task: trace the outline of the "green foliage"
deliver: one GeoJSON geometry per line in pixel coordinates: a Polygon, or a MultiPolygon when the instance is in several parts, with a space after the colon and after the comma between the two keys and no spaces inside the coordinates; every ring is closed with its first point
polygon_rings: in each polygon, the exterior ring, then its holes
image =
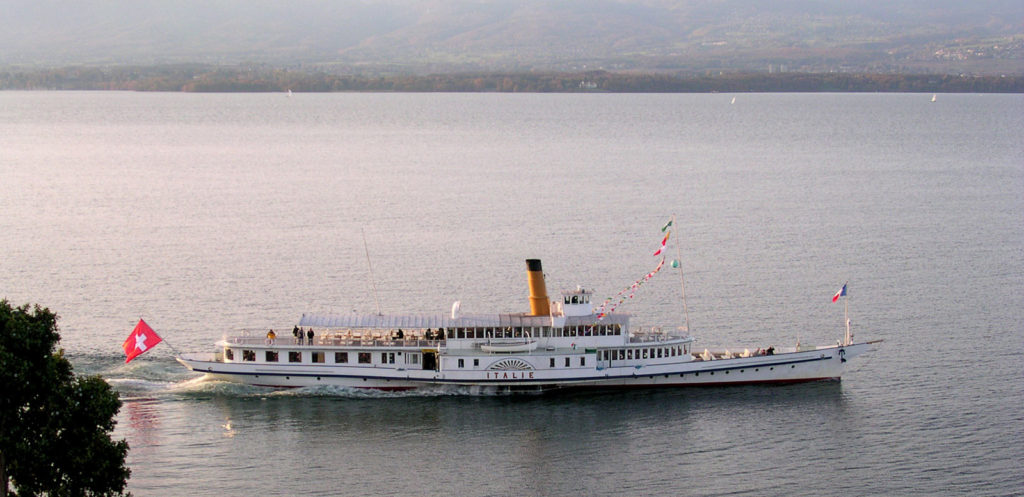
{"type": "Polygon", "coordinates": [[[0,300],[0,385],[4,385],[6,392],[0,399],[0,495],[5,495],[9,479],[17,495],[96,496],[123,495],[130,471],[124,464],[128,446],[126,441],[113,441],[110,436],[115,424],[114,418],[121,404],[116,392],[99,376],[75,377],[71,364],[56,347],[60,337],[57,331],[57,316],[48,309],[35,306],[12,307],[6,300],[0,300]]]}

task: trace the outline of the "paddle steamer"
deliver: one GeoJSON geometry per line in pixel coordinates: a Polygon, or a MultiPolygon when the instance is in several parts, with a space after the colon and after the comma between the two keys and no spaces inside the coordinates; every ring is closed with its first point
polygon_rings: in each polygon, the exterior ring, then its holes
{"type": "Polygon", "coordinates": [[[177,359],[189,369],[223,380],[270,387],[302,387],[323,385],[384,390],[405,390],[443,386],[493,387],[499,391],[539,391],[573,388],[635,388],[782,383],[839,380],[848,360],[868,350],[870,343],[852,343],[848,323],[844,339],[832,345],[733,350],[695,350],[694,340],[685,329],[674,331],[659,329],[631,329],[628,314],[597,312],[592,304],[592,291],[582,288],[565,291],[553,302],[548,297],[540,259],[526,260],[529,290],[529,313],[484,315],[463,315],[457,302],[450,312],[433,315],[303,315],[296,326],[304,333],[299,337],[245,333],[223,337],[214,353],[181,354],[177,359]]]}

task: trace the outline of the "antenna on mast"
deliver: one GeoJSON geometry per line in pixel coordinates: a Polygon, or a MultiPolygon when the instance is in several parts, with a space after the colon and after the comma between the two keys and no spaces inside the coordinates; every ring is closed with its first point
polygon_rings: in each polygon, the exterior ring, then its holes
{"type": "Polygon", "coordinates": [[[364,249],[366,256],[367,263],[369,271],[371,287],[372,289],[376,304],[377,312],[378,315],[382,315],[381,308],[377,291],[375,284],[375,279],[373,274],[372,267],[368,250],[364,229],[361,227],[361,231],[362,237],[364,244],[364,249]]]}

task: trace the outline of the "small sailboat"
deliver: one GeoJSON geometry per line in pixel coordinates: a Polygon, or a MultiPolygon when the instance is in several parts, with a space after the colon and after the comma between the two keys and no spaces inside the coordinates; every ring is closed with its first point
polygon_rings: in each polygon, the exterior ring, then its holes
{"type": "Polygon", "coordinates": [[[937,94],[934,94],[933,92],[933,94],[930,101],[932,102],[936,102],[937,96],[937,94]]]}
{"type": "Polygon", "coordinates": [[[736,97],[732,97],[731,104],[735,104],[736,100],[736,97]]]}

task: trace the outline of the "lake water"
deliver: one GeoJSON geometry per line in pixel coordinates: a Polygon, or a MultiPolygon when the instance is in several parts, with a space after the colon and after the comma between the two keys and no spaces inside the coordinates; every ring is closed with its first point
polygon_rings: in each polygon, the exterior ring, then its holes
{"type": "MultiPolygon", "coordinates": [[[[129,441],[130,491],[139,496],[304,495],[1009,495],[1024,490],[1024,96],[888,94],[615,95],[611,94],[269,94],[246,95],[0,92],[0,295],[15,304],[38,302],[59,313],[63,345],[79,373],[100,373],[124,398],[115,435],[129,441]],[[885,339],[877,350],[854,361],[841,383],[528,396],[447,390],[401,395],[311,388],[283,392],[204,381],[177,365],[167,344],[125,366],[120,345],[141,316],[177,350],[208,352],[225,331],[291,329],[303,312],[376,312],[363,235],[384,313],[443,313],[458,299],[467,313],[528,310],[524,258],[542,258],[550,292],[585,284],[603,300],[654,268],[661,226],[675,213],[692,328],[700,347],[832,343],[842,336],[843,309],[829,298],[846,280],[856,340],[885,339]]],[[[677,326],[681,319],[678,276],[663,270],[618,311],[633,314],[633,324],[677,326]]]]}

